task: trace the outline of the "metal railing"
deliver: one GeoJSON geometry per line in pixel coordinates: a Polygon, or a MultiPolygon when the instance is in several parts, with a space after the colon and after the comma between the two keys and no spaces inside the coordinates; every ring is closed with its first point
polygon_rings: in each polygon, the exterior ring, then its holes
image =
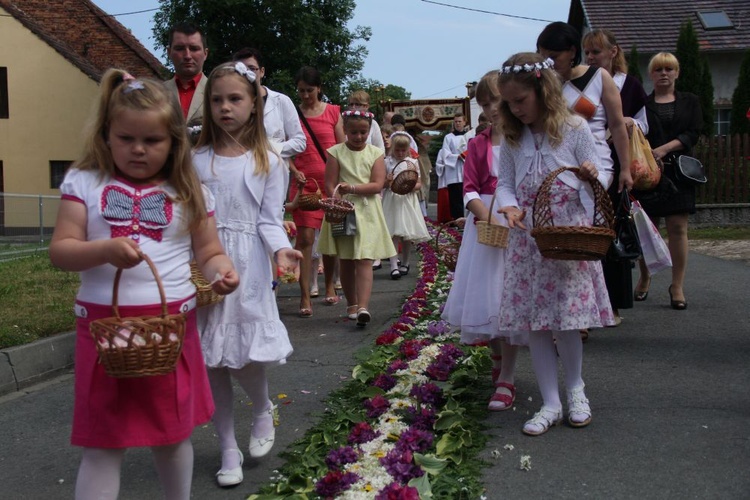
{"type": "Polygon", "coordinates": [[[0,192],[0,260],[12,259],[35,252],[46,250],[52,235],[60,203],[60,196],[5,193],[0,192]]]}

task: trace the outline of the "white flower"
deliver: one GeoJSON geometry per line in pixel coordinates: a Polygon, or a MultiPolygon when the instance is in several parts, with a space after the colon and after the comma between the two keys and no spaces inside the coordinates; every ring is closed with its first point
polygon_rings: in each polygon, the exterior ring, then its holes
{"type": "Polygon", "coordinates": [[[514,450],[516,448],[511,444],[506,444],[505,446],[504,444],[504,449],[510,451],[514,450]]]}
{"type": "Polygon", "coordinates": [[[528,455],[522,455],[520,459],[520,469],[523,470],[527,471],[531,470],[531,457],[528,455]]]}

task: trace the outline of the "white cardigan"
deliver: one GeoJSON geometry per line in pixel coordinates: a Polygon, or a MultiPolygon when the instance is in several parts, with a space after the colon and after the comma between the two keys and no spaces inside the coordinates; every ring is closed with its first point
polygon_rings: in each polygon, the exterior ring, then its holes
{"type": "MultiPolygon", "coordinates": [[[[516,190],[526,175],[536,175],[545,176],[562,166],[578,167],[587,159],[597,167],[599,182],[607,189],[612,181],[613,171],[605,168],[597,152],[593,136],[585,119],[577,115],[573,115],[565,126],[562,142],[556,147],[551,146],[547,137],[543,138],[540,150],[543,165],[540,172],[533,172],[533,162],[536,151],[534,138],[529,128],[525,127],[518,147],[511,146],[506,140],[502,142],[500,154],[499,169],[493,165],[493,174],[498,177],[497,195],[499,202],[498,207],[518,206],[516,190]]],[[[578,179],[572,172],[564,172],[559,177],[562,181],[573,189],[584,192],[582,198],[590,197],[593,201],[593,192],[589,183],[578,179]]],[[[587,211],[594,210],[584,201],[587,211]]]]}

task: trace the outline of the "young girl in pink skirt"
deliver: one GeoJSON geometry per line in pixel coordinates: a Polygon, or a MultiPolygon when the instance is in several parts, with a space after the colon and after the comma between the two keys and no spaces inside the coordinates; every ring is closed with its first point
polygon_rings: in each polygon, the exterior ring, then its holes
{"type": "Polygon", "coordinates": [[[116,499],[119,493],[121,464],[127,447],[151,447],[165,499],[189,499],[194,460],[190,437],[194,428],[209,421],[214,410],[196,326],[196,290],[191,281],[190,261],[195,258],[202,273],[213,280],[213,291],[227,295],[238,286],[239,278],[219,241],[213,215],[213,197],[202,188],[190,161],[190,146],[179,106],[160,82],[136,79],[121,70],[108,70],[103,77],[98,109],[93,118],[84,155],[68,172],[61,186],[62,200],[50,248],[51,263],[64,270],[80,272],[81,285],[75,303],[76,320],[75,401],[71,444],[84,447],[75,492],[76,499],[116,499]],[[169,313],[186,315],[186,329],[181,353],[175,370],[169,374],[131,378],[112,378],[97,360],[97,350],[88,326],[93,320],[112,316],[113,282],[118,267],[124,269],[119,285],[118,300],[120,317],[161,315],[161,299],[154,275],[142,256],[146,255],[152,260],[162,281],[169,313]]]}

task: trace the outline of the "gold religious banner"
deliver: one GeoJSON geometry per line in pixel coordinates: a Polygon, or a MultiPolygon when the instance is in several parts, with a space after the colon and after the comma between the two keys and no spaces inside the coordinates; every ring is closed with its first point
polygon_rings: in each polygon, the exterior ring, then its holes
{"type": "Polygon", "coordinates": [[[471,123],[470,99],[466,98],[398,101],[387,101],[380,103],[385,111],[392,111],[403,116],[406,122],[406,129],[414,128],[421,130],[437,130],[448,127],[452,124],[454,115],[458,112],[462,112],[466,118],[466,123],[471,123]]]}

